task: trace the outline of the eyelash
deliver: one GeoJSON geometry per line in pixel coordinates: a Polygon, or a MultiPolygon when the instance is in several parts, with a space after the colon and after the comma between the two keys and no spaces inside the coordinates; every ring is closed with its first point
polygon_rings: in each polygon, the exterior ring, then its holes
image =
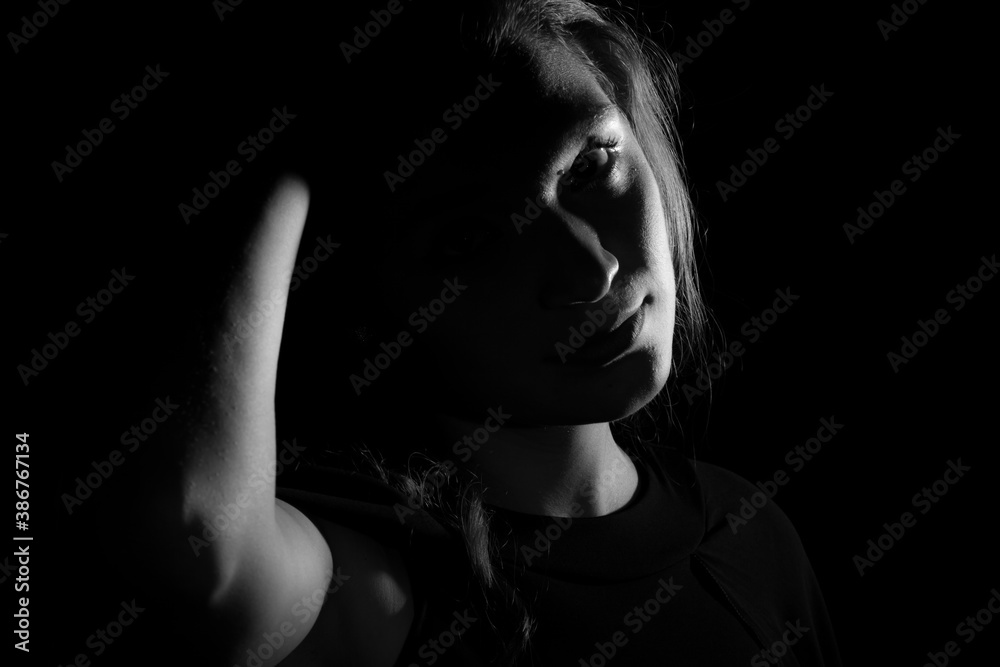
{"type": "Polygon", "coordinates": [[[604,165],[600,175],[607,175],[613,170],[616,164],[621,141],[615,137],[594,137],[589,140],[587,147],[578,154],[574,159],[571,167],[566,170],[560,170],[558,174],[560,184],[565,184],[578,193],[587,191],[595,187],[598,182],[597,176],[591,178],[581,185],[574,182],[577,177],[572,172],[575,165],[589,153],[596,150],[603,149],[608,152],[608,162],[604,165]]]}

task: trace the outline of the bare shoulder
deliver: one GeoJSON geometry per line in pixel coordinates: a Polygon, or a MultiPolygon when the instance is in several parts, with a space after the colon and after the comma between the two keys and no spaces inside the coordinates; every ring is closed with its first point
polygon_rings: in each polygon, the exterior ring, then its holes
{"type": "Polygon", "coordinates": [[[340,525],[308,516],[289,503],[277,499],[272,520],[255,521],[238,537],[232,536],[218,562],[225,567],[207,605],[204,628],[224,664],[271,666],[279,663],[288,666],[343,664],[390,667],[395,663],[409,633],[414,618],[414,604],[407,569],[402,554],[365,535],[340,525]]]}
{"type": "Polygon", "coordinates": [[[309,521],[329,550],[330,557],[323,577],[324,583],[295,600],[290,611],[293,628],[297,625],[308,633],[281,664],[290,667],[331,664],[331,658],[337,658],[338,663],[391,666],[395,663],[410,631],[414,617],[414,603],[408,571],[402,554],[369,536],[339,524],[313,516],[307,517],[291,505],[278,500],[279,507],[297,522],[309,521]]]}

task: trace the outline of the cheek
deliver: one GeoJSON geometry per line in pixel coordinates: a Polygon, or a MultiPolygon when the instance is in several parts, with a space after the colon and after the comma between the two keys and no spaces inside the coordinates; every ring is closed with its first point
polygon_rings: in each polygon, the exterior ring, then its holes
{"type": "Polygon", "coordinates": [[[639,181],[641,204],[643,262],[648,269],[653,291],[651,330],[647,332],[656,345],[656,375],[663,381],[669,372],[676,316],[676,283],[671,249],[677,239],[673,239],[659,188],[650,166],[644,162],[639,181]]]}
{"type": "Polygon", "coordinates": [[[509,363],[532,356],[531,322],[537,321],[537,314],[526,307],[533,300],[509,287],[501,292],[495,284],[470,282],[467,294],[450,307],[421,337],[425,341],[428,352],[434,356],[442,368],[457,369],[473,366],[480,368],[494,365],[498,362],[509,363]]]}
{"type": "Polygon", "coordinates": [[[640,236],[643,255],[642,260],[652,275],[658,291],[662,292],[662,297],[673,303],[675,295],[675,282],[672,255],[672,246],[676,239],[671,239],[671,230],[668,224],[662,197],[651,168],[644,162],[638,182],[638,215],[642,222],[640,236]]]}
{"type": "Polygon", "coordinates": [[[454,311],[446,313],[415,340],[413,376],[420,379],[418,387],[422,399],[448,408],[452,414],[465,415],[473,419],[485,406],[514,405],[514,397],[524,396],[524,379],[535,376],[538,369],[534,361],[538,356],[531,337],[525,333],[525,323],[503,305],[489,302],[473,302],[471,287],[466,304],[455,304],[454,311]]]}

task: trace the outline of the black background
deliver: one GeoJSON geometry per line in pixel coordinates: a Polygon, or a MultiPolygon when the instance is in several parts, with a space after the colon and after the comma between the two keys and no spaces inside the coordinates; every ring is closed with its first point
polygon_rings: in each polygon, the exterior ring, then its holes
{"type": "MultiPolygon", "coordinates": [[[[773,304],[776,289],[788,289],[801,298],[714,383],[711,399],[674,396],[699,455],[757,482],[789,469],[784,453],[816,434],[820,418],[833,418],[845,427],[774,498],[795,523],[821,580],[846,664],[922,664],[950,640],[962,647],[956,664],[983,664],[996,652],[998,628],[991,624],[968,645],[955,632],[956,624],[983,608],[1000,580],[995,563],[995,482],[988,458],[995,447],[996,280],[958,311],[945,296],[997,251],[989,196],[995,169],[990,131],[973,114],[990,106],[994,76],[985,66],[987,16],[931,0],[885,40],[876,23],[894,11],[890,3],[869,3],[860,11],[833,4],[751,1],[746,9],[724,2],[664,8],[660,2],[629,9],[674,53],[728,8],[736,17],[683,70],[680,127],[694,200],[706,237],[701,265],[704,292],[726,341],[743,340],[741,325],[773,304]],[[917,523],[862,577],[851,560],[905,511],[916,512],[917,523]],[[907,190],[853,245],[842,228],[895,179],[904,180],[907,190]],[[886,357],[941,307],[952,317],[914,358],[894,372],[886,357]],[[781,149],[723,202],[716,184],[771,136],[781,149]],[[915,511],[910,499],[959,459],[972,469],[925,516],[915,511]],[[901,171],[903,163],[932,144],[940,126],[961,136],[916,183],[901,171]],[[822,85],[834,95],[789,139],[779,136],[774,124],[822,85]]],[[[98,664],[142,659],[198,662],[196,649],[178,635],[165,645],[142,644],[157,612],[150,608],[100,657],[85,642],[136,594],[114,571],[113,544],[98,544],[99,502],[87,502],[69,517],[60,498],[119,444],[119,433],[149,414],[154,397],[143,383],[149,359],[169,354],[171,330],[185,321],[184,300],[160,300],[170,289],[167,273],[193,271],[187,250],[211,235],[228,210],[223,198],[244,196],[254,180],[240,179],[193,225],[183,225],[176,205],[234,154],[240,140],[266,123],[282,87],[256,90],[240,77],[248,62],[265,60],[275,32],[295,28],[295,10],[246,1],[220,20],[210,2],[181,6],[69,3],[8,60],[8,204],[0,247],[6,314],[5,432],[32,434],[31,664],[68,664],[81,652],[98,664]],[[158,62],[171,75],[72,172],[59,183],[49,165],[107,115],[110,101],[136,84],[158,62]],[[76,304],[106,286],[113,268],[138,277],[26,386],[15,369],[71,319],[81,323],[76,304]]],[[[331,49],[378,3],[348,8],[328,23],[331,49]]],[[[9,7],[3,26],[12,31],[38,6],[20,1],[9,7]]],[[[2,589],[15,599],[9,574],[2,589]]],[[[113,529],[126,541],[130,526],[113,529]]]]}

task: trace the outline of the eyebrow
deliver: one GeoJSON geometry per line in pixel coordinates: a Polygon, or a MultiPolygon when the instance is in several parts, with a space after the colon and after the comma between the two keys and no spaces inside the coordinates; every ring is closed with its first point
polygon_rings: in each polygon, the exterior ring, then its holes
{"type": "MultiPolygon", "coordinates": [[[[471,206],[483,203],[484,195],[488,197],[494,186],[490,181],[473,179],[455,184],[427,195],[416,195],[404,205],[393,207],[391,218],[415,216],[419,218],[435,215],[445,218],[449,215],[462,213],[471,206]]],[[[544,147],[544,158],[532,168],[536,177],[544,178],[555,173],[555,166],[569,151],[566,147],[572,146],[593,133],[596,128],[608,122],[610,118],[621,117],[624,121],[624,114],[617,104],[610,102],[606,104],[589,106],[574,114],[568,127],[544,147]]],[[[419,225],[425,220],[416,220],[419,225]]]]}
{"type": "Polygon", "coordinates": [[[564,139],[577,136],[581,134],[589,133],[592,129],[607,122],[609,117],[623,115],[622,111],[617,104],[610,102],[603,105],[598,105],[590,107],[575,116],[570,129],[563,138],[564,139]]]}
{"type": "Polygon", "coordinates": [[[624,114],[617,104],[610,102],[606,104],[589,106],[574,114],[569,125],[561,132],[553,135],[553,140],[545,146],[544,151],[545,157],[543,163],[538,164],[537,176],[544,178],[553,175],[557,171],[556,163],[564,158],[574,145],[580,143],[582,139],[592,135],[597,128],[608,123],[610,119],[620,118],[624,121],[624,114]]]}

